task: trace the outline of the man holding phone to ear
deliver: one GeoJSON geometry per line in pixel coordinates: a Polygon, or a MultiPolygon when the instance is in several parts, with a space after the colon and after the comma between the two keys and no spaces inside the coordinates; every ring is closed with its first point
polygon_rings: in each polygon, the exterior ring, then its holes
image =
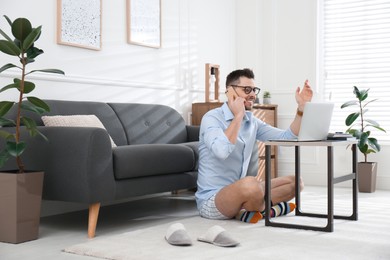
{"type": "MultiPolygon", "coordinates": [[[[213,219],[230,219],[235,217],[243,221],[254,223],[263,218],[265,206],[264,196],[265,184],[263,180],[253,176],[246,176],[251,155],[256,140],[263,141],[271,139],[287,139],[296,138],[299,132],[302,114],[306,102],[310,102],[314,93],[306,80],[302,89],[298,87],[295,92],[295,98],[298,106],[296,116],[288,129],[284,130],[276,128],[267,124],[254,116],[251,112],[256,96],[261,91],[255,84],[253,71],[249,69],[242,69],[231,72],[226,78],[226,93],[229,100],[219,108],[213,109],[203,116],[200,128],[199,149],[198,189],[195,195],[199,212],[202,217],[213,219]]],[[[294,176],[283,176],[271,180],[271,201],[273,205],[271,215],[275,216],[288,213],[294,209],[295,205],[287,202],[294,198],[295,183],[294,176]]],[[[301,190],[303,185],[301,180],[301,190]]]]}

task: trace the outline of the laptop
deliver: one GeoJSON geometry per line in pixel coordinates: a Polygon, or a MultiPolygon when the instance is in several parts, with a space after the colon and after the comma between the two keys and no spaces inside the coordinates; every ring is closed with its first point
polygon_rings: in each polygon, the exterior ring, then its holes
{"type": "Polygon", "coordinates": [[[289,142],[294,141],[318,141],[327,140],[329,130],[333,113],[334,103],[326,102],[322,103],[309,102],[305,104],[304,112],[302,118],[300,130],[298,137],[294,139],[272,140],[268,141],[285,141],[289,142]]]}

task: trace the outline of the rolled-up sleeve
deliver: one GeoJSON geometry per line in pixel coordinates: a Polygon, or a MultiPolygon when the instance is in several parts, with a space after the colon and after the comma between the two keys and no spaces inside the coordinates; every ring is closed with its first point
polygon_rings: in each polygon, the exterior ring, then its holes
{"type": "Polygon", "coordinates": [[[234,149],[234,144],[231,143],[224,133],[224,126],[213,117],[206,117],[202,124],[203,128],[201,132],[203,136],[204,143],[214,156],[223,160],[227,158],[234,149]]]}

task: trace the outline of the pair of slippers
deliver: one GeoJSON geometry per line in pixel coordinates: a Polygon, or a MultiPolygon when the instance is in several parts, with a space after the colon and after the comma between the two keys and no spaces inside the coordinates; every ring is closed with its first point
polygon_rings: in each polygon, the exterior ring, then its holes
{"type": "MultiPolygon", "coordinates": [[[[220,226],[215,225],[208,229],[204,235],[200,236],[197,240],[201,242],[206,242],[217,246],[224,247],[234,247],[240,244],[232,238],[226,230],[220,226]]],[[[175,223],[170,226],[167,231],[165,238],[169,244],[177,246],[192,246],[192,239],[188,234],[183,224],[181,223],[175,223]]]]}

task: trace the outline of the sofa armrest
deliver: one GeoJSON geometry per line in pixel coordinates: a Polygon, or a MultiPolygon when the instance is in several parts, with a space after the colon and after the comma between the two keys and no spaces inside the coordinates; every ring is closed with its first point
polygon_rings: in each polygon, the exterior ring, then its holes
{"type": "Polygon", "coordinates": [[[22,157],[26,169],[41,170],[45,171],[43,197],[44,199],[53,200],[88,203],[109,201],[115,199],[115,183],[113,171],[112,154],[111,144],[106,130],[98,128],[86,127],[37,127],[50,141],[46,141],[40,137],[30,138],[25,130],[21,136],[27,143],[27,147],[22,157]]]}
{"type": "Polygon", "coordinates": [[[200,126],[188,125],[186,125],[187,135],[187,141],[190,142],[199,141],[199,138],[200,126]]]}

